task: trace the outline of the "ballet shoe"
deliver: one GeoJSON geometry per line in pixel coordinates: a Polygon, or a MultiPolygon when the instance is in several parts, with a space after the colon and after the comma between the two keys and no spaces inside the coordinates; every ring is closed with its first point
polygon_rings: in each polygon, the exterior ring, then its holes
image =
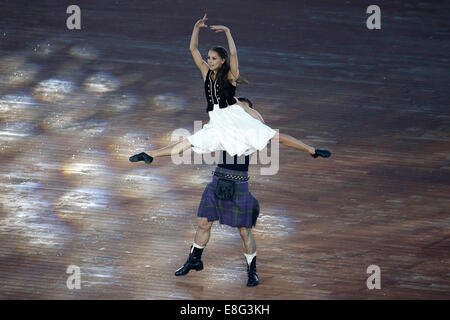
{"type": "Polygon", "coordinates": [[[144,152],[142,152],[142,153],[134,155],[129,158],[129,161],[132,162],[145,161],[145,163],[149,164],[153,161],[153,157],[152,157],[144,152]]]}
{"type": "Polygon", "coordinates": [[[321,157],[327,158],[331,156],[331,152],[325,149],[315,149],[315,153],[310,155],[314,158],[316,158],[320,156],[321,157]]]}

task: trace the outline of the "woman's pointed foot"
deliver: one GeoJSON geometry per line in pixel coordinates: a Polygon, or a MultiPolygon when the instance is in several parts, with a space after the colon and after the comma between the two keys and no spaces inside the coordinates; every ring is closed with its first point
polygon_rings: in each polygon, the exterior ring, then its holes
{"type": "Polygon", "coordinates": [[[129,158],[129,161],[132,162],[145,161],[145,163],[149,164],[153,161],[153,157],[152,157],[144,152],[142,152],[142,153],[134,155],[129,158]]]}
{"type": "Polygon", "coordinates": [[[314,158],[316,158],[320,156],[321,157],[327,158],[331,156],[331,152],[325,149],[315,149],[315,153],[310,155],[314,158]]]}

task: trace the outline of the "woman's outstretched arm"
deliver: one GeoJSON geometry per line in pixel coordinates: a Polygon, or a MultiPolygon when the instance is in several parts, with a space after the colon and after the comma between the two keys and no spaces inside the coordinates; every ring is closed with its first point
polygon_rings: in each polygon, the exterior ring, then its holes
{"type": "Polygon", "coordinates": [[[208,18],[207,19],[207,14],[205,13],[204,17],[196,22],[196,23],[193,30],[190,43],[190,50],[195,62],[197,66],[201,71],[204,79],[205,79],[207,73],[209,68],[207,64],[202,58],[200,53],[198,49],[198,42],[199,32],[200,28],[208,27],[205,23],[208,18]]]}
{"type": "Polygon", "coordinates": [[[210,27],[211,29],[216,31],[217,32],[225,32],[227,38],[230,54],[230,70],[232,74],[234,81],[236,81],[239,77],[239,68],[237,52],[236,46],[234,42],[232,35],[231,37],[231,32],[229,28],[224,26],[219,25],[215,25],[210,27]]]}

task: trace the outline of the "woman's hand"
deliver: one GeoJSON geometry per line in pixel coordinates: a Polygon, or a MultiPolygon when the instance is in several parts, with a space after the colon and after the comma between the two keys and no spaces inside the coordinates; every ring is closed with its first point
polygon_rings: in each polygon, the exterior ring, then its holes
{"type": "Polygon", "coordinates": [[[207,19],[207,14],[205,13],[204,17],[196,22],[195,27],[201,28],[208,27],[205,23],[208,18],[207,19]]]}
{"type": "Polygon", "coordinates": [[[214,25],[210,27],[211,30],[215,30],[217,32],[226,32],[231,30],[227,27],[222,25],[214,25]]]}

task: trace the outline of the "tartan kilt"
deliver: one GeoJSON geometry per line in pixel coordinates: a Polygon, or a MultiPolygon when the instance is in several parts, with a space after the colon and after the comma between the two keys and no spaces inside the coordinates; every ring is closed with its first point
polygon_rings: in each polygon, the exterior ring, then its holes
{"type": "MultiPolygon", "coordinates": [[[[206,187],[203,193],[198,210],[198,217],[207,217],[209,222],[219,220],[220,224],[225,224],[234,227],[243,227],[250,228],[255,226],[260,210],[258,201],[249,190],[249,185],[248,181],[243,181],[227,179],[235,182],[235,191],[232,199],[228,200],[221,200],[216,197],[215,190],[219,177],[213,176],[211,181],[206,187]]],[[[248,171],[237,171],[218,167],[214,170],[218,172],[244,176],[248,176],[248,171]]]]}

